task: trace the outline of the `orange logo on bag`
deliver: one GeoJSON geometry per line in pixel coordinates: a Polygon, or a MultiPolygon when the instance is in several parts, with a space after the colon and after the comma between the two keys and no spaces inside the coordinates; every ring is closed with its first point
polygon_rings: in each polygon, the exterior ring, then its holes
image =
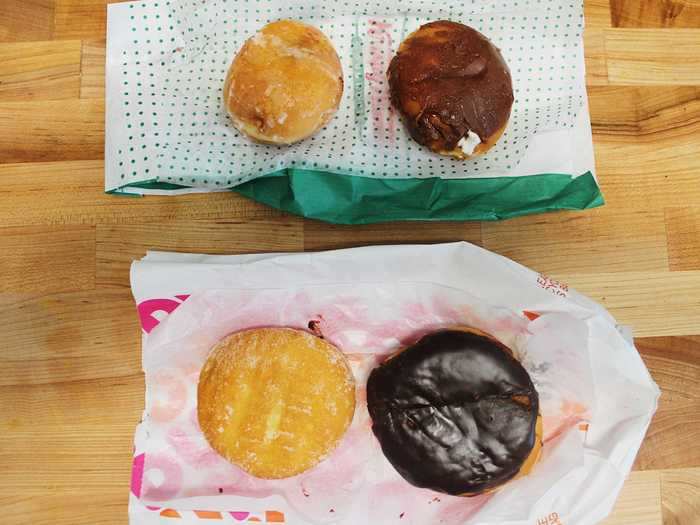
{"type": "Polygon", "coordinates": [[[567,297],[568,292],[569,288],[567,284],[560,281],[555,280],[543,274],[539,274],[537,278],[537,284],[542,288],[558,296],[567,297]]]}
{"type": "Polygon", "coordinates": [[[563,524],[559,517],[558,513],[554,512],[546,516],[542,517],[537,520],[536,525],[563,525],[563,524]]]}

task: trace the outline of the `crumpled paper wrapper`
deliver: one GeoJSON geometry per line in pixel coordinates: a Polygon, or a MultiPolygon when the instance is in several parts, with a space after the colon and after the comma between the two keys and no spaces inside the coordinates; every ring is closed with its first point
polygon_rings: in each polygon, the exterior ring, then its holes
{"type": "Polygon", "coordinates": [[[503,525],[594,524],[607,516],[630,469],[660,394],[631,343],[618,330],[612,317],[601,307],[562,283],[467,243],[428,246],[381,246],[321,253],[220,256],[152,253],[132,266],[132,286],[144,332],[143,364],[146,374],[147,398],[143,421],[136,430],[129,522],[136,524],[162,523],[163,517],[176,517],[188,525],[215,518],[230,522],[305,523],[445,523],[503,525]],[[436,327],[464,323],[489,331],[514,349],[540,391],[545,437],[543,457],[529,476],[508,483],[498,493],[471,498],[455,498],[416,488],[404,481],[384,458],[371,430],[362,394],[367,374],[383,357],[436,327]],[[213,343],[231,331],[265,324],[307,327],[310,320],[348,355],[358,384],[358,411],[349,431],[335,452],[315,468],[289,480],[259,481],[222,460],[210,449],[196,426],[196,385],[199,369],[213,343]]]}
{"type": "Polygon", "coordinates": [[[230,290],[205,292],[191,296],[149,335],[142,353],[147,387],[145,424],[150,437],[143,451],[145,476],[140,496],[144,502],[157,504],[179,498],[228,494],[230,499],[240,497],[239,506],[245,505],[246,498],[279,495],[309,523],[361,523],[368,504],[381,523],[462,523],[468,515],[488,520],[493,517],[484,505],[505,498],[526,502],[518,506],[522,516],[558,480],[583,462],[583,434],[577,425],[587,419],[594,402],[585,323],[564,314],[544,315],[533,322],[510,311],[489,306],[461,291],[429,284],[407,283],[380,285],[327,286],[281,290],[230,290]],[[513,348],[531,375],[541,397],[544,432],[543,458],[526,481],[514,481],[497,493],[467,500],[413,487],[402,479],[385,459],[371,431],[364,388],[369,371],[388,355],[435,329],[456,325],[474,326],[489,332],[513,348]],[[296,477],[280,480],[258,480],[220,458],[208,445],[196,422],[196,392],[199,371],[215,342],[233,331],[262,326],[287,326],[306,330],[310,321],[324,337],[347,353],[358,385],[356,416],[340,446],[316,468],[296,477]],[[156,486],[151,477],[160,472],[163,478],[156,486]]]}

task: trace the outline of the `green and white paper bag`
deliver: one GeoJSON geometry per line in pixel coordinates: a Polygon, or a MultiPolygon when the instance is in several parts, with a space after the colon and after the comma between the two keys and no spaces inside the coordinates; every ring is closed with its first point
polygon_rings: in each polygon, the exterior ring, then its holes
{"type": "Polygon", "coordinates": [[[479,0],[440,8],[423,1],[358,3],[308,1],[285,3],[273,0],[169,0],[110,5],[108,17],[106,191],[137,194],[233,190],[287,211],[335,222],[357,223],[396,219],[495,219],[560,208],[580,209],[603,204],[593,173],[593,151],[586,95],[582,39],[583,19],[581,3],[558,0],[489,1],[479,0]],[[494,41],[510,64],[516,98],[506,133],[492,150],[478,159],[460,161],[433,154],[410,139],[388,99],[385,70],[401,40],[422,24],[435,18],[456,20],[477,28],[494,41]],[[288,147],[255,144],[234,129],[221,103],[221,89],[230,62],[242,43],[265,23],[281,18],[301,19],[319,27],[332,40],[343,65],[345,90],[338,113],[324,129],[309,139],[288,147]]]}

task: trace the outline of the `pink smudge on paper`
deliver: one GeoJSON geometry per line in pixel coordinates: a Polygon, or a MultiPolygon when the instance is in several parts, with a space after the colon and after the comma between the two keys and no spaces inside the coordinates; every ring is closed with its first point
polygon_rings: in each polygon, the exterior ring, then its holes
{"type": "MultiPolygon", "coordinates": [[[[204,310],[202,315],[213,318],[219,321],[224,320],[230,329],[218,334],[214,342],[227,335],[245,330],[270,326],[280,326],[285,324],[280,320],[283,316],[280,304],[271,299],[265,302],[256,297],[256,291],[250,290],[238,291],[238,302],[228,311],[226,304],[222,304],[222,298],[217,295],[204,295],[198,297],[198,305],[204,310]],[[220,317],[223,311],[224,316],[220,317]]],[[[211,348],[207,348],[207,354],[211,348]]]]}
{"type": "Polygon", "coordinates": [[[183,497],[205,496],[209,496],[213,494],[238,495],[238,485],[243,474],[237,467],[227,463],[222,470],[216,471],[209,475],[207,475],[200,485],[183,491],[183,497]]]}
{"type": "Polygon", "coordinates": [[[434,523],[464,523],[471,518],[491,499],[492,495],[488,494],[481,495],[467,498],[463,497],[450,497],[444,506],[441,507],[434,523]]]}
{"type": "Polygon", "coordinates": [[[153,379],[153,393],[160,394],[160,398],[154,399],[148,409],[148,413],[151,418],[157,421],[162,422],[170,421],[176,418],[181,412],[187,404],[187,395],[186,378],[180,376],[175,369],[166,369],[155,373],[153,379]]]}
{"type": "Polygon", "coordinates": [[[168,443],[175,451],[177,456],[193,466],[200,468],[205,468],[225,461],[210,447],[203,435],[199,432],[194,432],[190,429],[184,430],[179,427],[169,429],[166,439],[168,443]]]}
{"type": "Polygon", "coordinates": [[[488,494],[468,498],[449,495],[412,486],[396,473],[393,480],[378,484],[370,494],[369,506],[373,511],[373,518],[377,523],[398,524],[404,521],[415,524],[432,523],[430,524],[445,523],[457,524],[465,522],[477,512],[492,496],[488,494]]]}
{"type": "Polygon", "coordinates": [[[305,328],[327,339],[335,345],[348,351],[368,352],[381,355],[391,351],[387,349],[387,342],[397,341],[404,346],[416,341],[420,336],[440,327],[456,324],[460,318],[464,318],[464,310],[450,307],[446,304],[438,303],[430,306],[420,303],[410,304],[402,307],[397,318],[388,320],[376,319],[371,316],[367,304],[356,299],[343,297],[313,316],[305,328]],[[358,332],[362,332],[362,340],[358,342],[354,337],[358,332]]]}
{"type": "MultiPolygon", "coordinates": [[[[496,315],[490,319],[484,320],[480,326],[482,326],[482,330],[496,335],[500,333],[506,333],[512,336],[522,335],[526,335],[530,334],[527,320],[515,315],[503,313],[502,315],[496,315]]],[[[479,328],[479,326],[474,327],[479,328]]]]}
{"type": "Polygon", "coordinates": [[[395,338],[400,342],[399,346],[403,347],[413,344],[429,333],[438,329],[459,326],[467,326],[479,329],[497,336],[499,332],[506,332],[512,335],[527,333],[526,321],[508,313],[489,312],[489,316],[476,311],[465,304],[455,305],[452,300],[434,296],[431,301],[425,302],[408,303],[401,308],[398,319],[385,322],[377,326],[372,326],[367,329],[373,336],[379,339],[395,338]]]}
{"type": "Polygon", "coordinates": [[[357,342],[355,342],[347,331],[359,328],[363,331],[370,329],[372,322],[367,305],[358,299],[350,297],[342,297],[310,315],[306,312],[298,308],[298,304],[311,304],[311,299],[305,294],[298,294],[290,304],[296,305],[297,312],[286,310],[284,318],[293,326],[298,326],[326,339],[336,346],[349,350],[357,347],[357,342]]]}
{"type": "Polygon", "coordinates": [[[370,26],[368,31],[370,55],[369,61],[370,71],[364,74],[370,86],[370,101],[372,111],[374,138],[381,143],[394,143],[396,139],[395,134],[396,118],[389,99],[389,92],[386,75],[390,59],[393,55],[393,47],[390,31],[393,24],[372,19],[369,22],[370,26]]]}
{"type": "Polygon", "coordinates": [[[367,398],[366,387],[362,386],[357,389],[356,394],[357,406],[355,415],[356,421],[356,425],[359,427],[364,427],[366,431],[371,431],[372,422],[367,407],[367,398]]]}
{"type": "MultiPolygon", "coordinates": [[[[189,417],[189,421],[194,431],[201,434],[201,429],[199,425],[198,416],[198,411],[196,405],[191,411],[189,417]]],[[[194,381],[198,382],[198,378],[194,381]]]]}
{"type": "Polygon", "coordinates": [[[590,419],[590,413],[589,408],[580,403],[566,400],[561,401],[560,411],[555,415],[543,415],[543,427],[545,430],[543,438],[544,443],[550,441],[565,433],[568,430],[590,419]]]}
{"type": "Polygon", "coordinates": [[[381,523],[397,523],[405,517],[406,521],[418,523],[417,519],[423,518],[422,514],[424,512],[421,508],[424,504],[424,497],[410,497],[416,494],[407,494],[407,487],[411,487],[408,483],[402,480],[381,483],[375,486],[369,495],[368,507],[372,510],[372,517],[374,522],[381,523]]]}
{"type": "Polygon", "coordinates": [[[284,495],[289,503],[304,514],[316,516],[322,521],[336,521],[346,514],[355,503],[355,499],[366,483],[366,465],[372,456],[371,433],[353,424],[336,450],[313,469],[294,478],[293,484],[287,486],[284,495]]]}

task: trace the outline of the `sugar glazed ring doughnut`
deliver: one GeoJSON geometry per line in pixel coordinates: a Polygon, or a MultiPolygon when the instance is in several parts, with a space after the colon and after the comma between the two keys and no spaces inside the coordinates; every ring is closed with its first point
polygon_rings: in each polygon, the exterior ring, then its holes
{"type": "Polygon", "coordinates": [[[328,456],[337,445],[351,423],[355,408],[355,381],[344,354],[328,342],[304,331],[285,328],[263,328],[242,331],[225,337],[211,351],[200,373],[198,388],[198,418],[201,429],[212,448],[229,461],[256,477],[270,479],[290,477],[308,470],[328,456]]]}
{"type": "Polygon", "coordinates": [[[412,139],[438,153],[464,159],[485,153],[496,143],[506,128],[514,99],[510,71],[500,52],[484,35],[465,25],[449,21],[435,21],[422,26],[403,41],[388,67],[388,79],[392,104],[399,110],[412,139]]]}
{"type": "Polygon", "coordinates": [[[375,434],[387,459],[406,480],[414,485],[454,495],[475,495],[496,489],[509,480],[528,473],[537,461],[541,450],[542,430],[538,395],[528,373],[514,357],[509,349],[489,335],[479,331],[457,328],[433,332],[389,359],[371,372],[367,387],[367,400],[375,434]]]}

